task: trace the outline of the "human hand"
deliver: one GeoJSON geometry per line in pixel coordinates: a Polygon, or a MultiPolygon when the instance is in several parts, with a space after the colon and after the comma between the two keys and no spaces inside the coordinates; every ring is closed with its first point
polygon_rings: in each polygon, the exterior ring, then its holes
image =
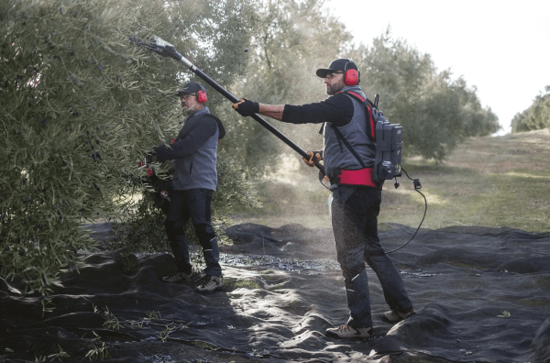
{"type": "Polygon", "coordinates": [[[322,160],[322,157],[320,153],[318,152],[309,151],[308,153],[310,156],[309,160],[304,157],[303,156],[303,160],[308,166],[312,167],[316,166],[315,165],[316,160],[317,162],[322,160]]]}
{"type": "Polygon", "coordinates": [[[250,116],[256,113],[259,113],[259,103],[251,101],[247,99],[240,99],[238,103],[233,103],[233,107],[240,115],[245,116],[250,116]]]}
{"type": "Polygon", "coordinates": [[[152,162],[157,161],[156,158],[156,154],[154,153],[152,154],[147,154],[146,157],[146,162],[147,164],[151,164],[152,162]]]}
{"type": "Polygon", "coordinates": [[[143,162],[139,162],[138,166],[138,170],[146,169],[145,170],[146,172],[148,177],[150,177],[154,175],[154,171],[150,168],[148,164],[144,164],[143,162]]]}

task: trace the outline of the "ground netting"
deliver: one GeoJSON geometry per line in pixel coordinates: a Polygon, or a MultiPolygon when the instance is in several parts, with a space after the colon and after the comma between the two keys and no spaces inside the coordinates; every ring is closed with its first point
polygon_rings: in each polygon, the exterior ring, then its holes
{"type": "MultiPolygon", "coordinates": [[[[292,362],[550,362],[550,234],[535,234],[509,228],[453,227],[436,230],[423,229],[407,247],[390,254],[402,275],[417,312],[414,316],[394,326],[382,322],[380,314],[387,310],[376,275],[368,269],[376,337],[368,340],[340,340],[324,336],[326,328],[342,325],[348,319],[343,279],[337,263],[331,229],[310,230],[298,225],[288,225],[276,229],[254,224],[243,224],[228,228],[227,233],[234,241],[233,246],[221,246],[225,291],[205,296],[195,293],[189,284],[170,284],[161,282],[159,278],[174,272],[172,257],[166,253],[128,259],[107,251],[88,256],[86,267],[63,277],[63,287],[57,287],[52,297],[55,311],[43,314],[39,296],[22,296],[20,283],[0,280],[0,361],[33,361],[37,358],[51,356],[45,361],[52,361],[61,350],[70,357],[59,357],[62,362],[85,361],[84,357],[99,358],[108,351],[107,362],[292,362]]],[[[415,230],[396,224],[393,230],[381,233],[382,243],[387,250],[397,247],[408,239],[415,230]]],[[[109,224],[92,225],[98,239],[108,238],[109,224]]]]}

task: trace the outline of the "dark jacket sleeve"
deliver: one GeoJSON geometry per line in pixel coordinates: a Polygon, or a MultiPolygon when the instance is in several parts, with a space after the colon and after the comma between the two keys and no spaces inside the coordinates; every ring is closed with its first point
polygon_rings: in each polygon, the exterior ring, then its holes
{"type": "Polygon", "coordinates": [[[213,135],[214,135],[218,127],[216,121],[212,118],[206,117],[201,120],[199,125],[193,129],[182,138],[173,143],[169,148],[167,145],[161,145],[154,148],[157,160],[161,161],[177,159],[193,154],[213,135]]]}
{"type": "Polygon", "coordinates": [[[343,126],[349,123],[352,119],[354,110],[352,100],[344,94],[337,94],[321,102],[303,105],[301,106],[285,105],[282,121],[284,122],[297,124],[310,123],[320,123],[329,122],[336,126],[343,126]]]}

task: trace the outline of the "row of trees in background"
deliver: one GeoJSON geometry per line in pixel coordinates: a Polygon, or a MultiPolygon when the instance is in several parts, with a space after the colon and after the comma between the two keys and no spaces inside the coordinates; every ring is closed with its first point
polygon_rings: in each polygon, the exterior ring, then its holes
{"type": "MultiPolygon", "coordinates": [[[[267,8],[263,17],[265,26],[253,33],[251,47],[255,51],[245,73],[233,87],[234,94],[265,103],[300,104],[319,101],[326,97],[323,81],[315,76],[315,69],[327,66],[333,60],[340,57],[353,59],[357,64],[361,73],[361,86],[370,98],[380,93],[380,106],[389,120],[402,125],[404,130],[404,156],[418,155],[441,162],[465,137],[490,135],[499,129],[498,119],[490,108],[481,106],[475,87],[469,87],[464,78],[453,79],[448,70],[438,71],[429,54],[423,54],[408,45],[404,40],[392,38],[390,30],[373,39],[373,45],[352,46],[352,37],[338,21],[320,10],[319,0],[299,1],[280,1],[277,7],[267,8]]],[[[234,152],[238,152],[262,171],[262,160],[274,160],[269,154],[285,152],[284,145],[273,145],[273,139],[259,127],[249,121],[241,119],[230,111],[226,111],[226,117],[238,142],[229,146],[234,152]]],[[[319,148],[321,141],[317,126],[277,124],[277,127],[290,134],[305,148],[319,148]]]]}
{"type": "MultiPolygon", "coordinates": [[[[464,79],[453,80],[447,71],[438,72],[429,55],[423,54],[387,33],[375,38],[372,45],[352,46],[352,37],[343,24],[323,10],[323,0],[231,0],[207,1],[138,0],[93,2],[82,0],[57,0],[44,2],[28,0],[8,0],[0,2],[0,116],[0,158],[4,161],[0,178],[0,257],[1,277],[22,277],[31,290],[47,294],[62,268],[80,263],[79,250],[90,250],[94,245],[80,227],[83,222],[101,218],[119,217],[128,219],[131,210],[139,210],[139,215],[131,215],[134,236],[143,236],[147,228],[158,228],[160,216],[146,197],[136,205],[133,196],[145,193],[136,165],[152,147],[171,140],[181,126],[182,116],[174,92],[184,82],[195,79],[177,63],[137,47],[128,40],[129,34],[144,39],[157,35],[172,43],[200,68],[239,97],[246,97],[260,102],[300,104],[319,101],[325,97],[322,81],[315,76],[315,70],[340,57],[351,57],[361,69],[362,86],[369,95],[380,93],[382,108],[390,121],[403,124],[406,155],[419,155],[441,161],[464,137],[487,135],[498,130],[497,120],[491,110],[480,105],[474,88],[468,87],[464,79]]],[[[232,202],[252,202],[244,177],[258,177],[277,169],[277,155],[290,151],[263,128],[251,120],[241,118],[222,97],[210,89],[208,106],[225,122],[228,134],[220,145],[220,180],[213,207],[219,219],[229,210],[232,202]]],[[[317,126],[276,125],[305,149],[317,148],[322,144],[317,126]]]]}
{"type": "Polygon", "coordinates": [[[550,128],[550,85],[545,88],[546,94],[537,96],[531,106],[522,112],[515,115],[511,122],[512,132],[522,132],[550,128]]]}
{"type": "Polygon", "coordinates": [[[440,162],[461,142],[467,137],[490,135],[499,129],[498,119],[489,107],[483,107],[478,99],[475,87],[468,87],[464,78],[452,79],[450,71],[444,70],[439,72],[428,54],[423,54],[411,47],[403,40],[392,38],[389,31],[373,40],[373,45],[368,47],[363,45],[349,53],[358,61],[364,86],[368,92],[380,94],[380,106],[391,123],[400,123],[403,127],[404,157],[418,155],[426,159],[434,159],[440,162]]]}
{"type": "MultiPolygon", "coordinates": [[[[319,101],[326,97],[322,82],[315,75],[315,69],[326,66],[349,46],[352,36],[337,19],[323,11],[323,0],[284,0],[270,3],[257,11],[249,43],[241,51],[248,50],[247,64],[243,66],[242,74],[231,86],[231,92],[239,98],[244,97],[260,102],[277,104],[281,103],[300,104],[319,101]]],[[[250,175],[259,176],[277,170],[278,156],[291,151],[257,123],[250,119],[242,118],[230,108],[223,106],[216,111],[228,125],[228,135],[222,147],[246,161],[250,175]]],[[[320,148],[322,137],[318,134],[319,126],[303,125],[298,126],[268,121],[305,149],[320,148]]]]}

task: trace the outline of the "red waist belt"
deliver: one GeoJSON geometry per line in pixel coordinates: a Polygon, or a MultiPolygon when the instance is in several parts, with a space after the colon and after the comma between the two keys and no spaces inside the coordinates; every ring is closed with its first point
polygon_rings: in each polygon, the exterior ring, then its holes
{"type": "Polygon", "coordinates": [[[341,170],[340,174],[335,177],[339,179],[339,184],[356,185],[361,185],[374,187],[381,188],[372,181],[373,168],[364,168],[366,169],[354,170],[341,170]]]}

